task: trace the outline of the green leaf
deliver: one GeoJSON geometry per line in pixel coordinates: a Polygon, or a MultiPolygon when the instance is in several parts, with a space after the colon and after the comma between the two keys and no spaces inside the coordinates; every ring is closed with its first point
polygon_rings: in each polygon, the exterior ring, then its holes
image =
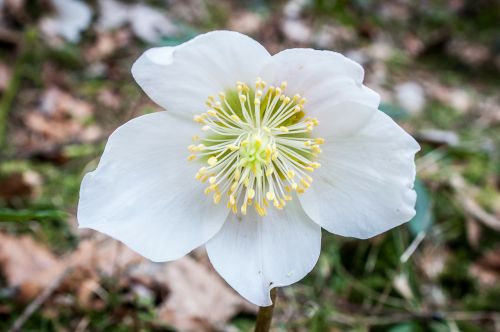
{"type": "Polygon", "coordinates": [[[0,222],[21,222],[35,220],[64,220],[67,216],[65,212],[57,210],[26,210],[28,209],[20,210],[10,209],[4,208],[0,208],[0,222]]]}
{"type": "Polygon", "coordinates": [[[427,189],[424,183],[417,178],[415,182],[415,190],[417,194],[417,199],[415,208],[416,210],[416,214],[412,220],[408,224],[409,229],[411,233],[415,236],[422,232],[426,232],[433,223],[432,203],[427,189]]]}
{"type": "Polygon", "coordinates": [[[406,110],[399,106],[392,104],[382,103],[379,107],[380,111],[381,111],[385,113],[395,120],[403,120],[407,119],[411,116],[410,115],[406,110]]]}

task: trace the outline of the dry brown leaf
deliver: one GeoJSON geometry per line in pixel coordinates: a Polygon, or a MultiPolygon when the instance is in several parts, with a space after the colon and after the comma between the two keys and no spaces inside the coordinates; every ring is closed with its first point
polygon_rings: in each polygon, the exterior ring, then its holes
{"type": "Polygon", "coordinates": [[[418,265],[429,279],[433,280],[439,277],[439,276],[445,269],[449,259],[450,255],[449,251],[442,247],[427,245],[421,250],[421,254],[419,257],[419,263],[418,265]]]}
{"type": "Polygon", "coordinates": [[[476,277],[480,284],[485,288],[494,287],[498,285],[500,281],[500,248],[497,248],[488,252],[483,256],[475,263],[471,266],[470,271],[471,274],[476,277]]]}
{"type": "Polygon", "coordinates": [[[8,202],[14,199],[23,198],[31,196],[32,192],[32,186],[28,183],[25,180],[22,173],[14,173],[4,177],[0,178],[0,199],[4,200],[8,202]]]}
{"type": "Polygon", "coordinates": [[[255,311],[256,308],[244,300],[238,295],[212,270],[202,265],[190,257],[186,256],[165,266],[165,280],[170,290],[170,295],[159,309],[158,316],[159,320],[170,324],[182,331],[207,331],[226,322],[237,313],[243,310],[248,311],[255,311]]]}
{"type": "Polygon", "coordinates": [[[238,295],[217,275],[215,271],[189,256],[167,264],[154,263],[144,258],[119,242],[108,239],[101,241],[94,239],[84,240],[72,254],[63,259],[58,259],[48,249],[34,241],[28,235],[18,238],[0,233],[0,265],[10,286],[19,287],[23,299],[27,300],[33,298],[66,271],[71,271],[59,288],[60,291],[75,294],[80,306],[87,307],[91,306],[95,308],[103,305],[106,295],[101,285],[101,281],[103,277],[116,279],[117,286],[132,289],[143,289],[143,293],[154,294],[151,292],[160,290],[168,295],[158,308],[157,315],[160,323],[165,323],[183,331],[210,331],[222,326],[236,314],[242,311],[255,312],[256,308],[238,295]]]}
{"type": "Polygon", "coordinates": [[[263,18],[256,13],[247,11],[242,12],[238,12],[231,16],[230,20],[228,24],[229,29],[232,30],[247,34],[254,34],[261,29],[263,22],[263,18]]]}
{"type": "Polygon", "coordinates": [[[23,120],[28,130],[25,135],[19,137],[18,144],[25,149],[38,150],[52,150],[49,148],[70,142],[91,142],[99,139],[102,135],[102,130],[95,125],[91,125],[85,124],[86,120],[93,115],[93,106],[87,102],[73,96],[68,93],[63,91],[56,87],[51,87],[44,92],[38,109],[26,112],[23,116],[23,120]]]}
{"type": "Polygon", "coordinates": [[[35,242],[31,237],[27,236],[15,237],[0,233],[0,267],[9,285],[19,289],[21,299],[27,300],[35,296],[61,274],[65,267],[47,248],[35,242]]]}
{"type": "Polygon", "coordinates": [[[56,118],[69,116],[78,119],[85,119],[93,114],[93,107],[88,103],[72,96],[56,87],[49,87],[44,93],[42,97],[41,111],[46,114],[56,118]]]}

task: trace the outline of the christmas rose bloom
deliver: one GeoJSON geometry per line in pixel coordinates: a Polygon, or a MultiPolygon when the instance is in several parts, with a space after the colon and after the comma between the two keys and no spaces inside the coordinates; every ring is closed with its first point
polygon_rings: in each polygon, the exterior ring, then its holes
{"type": "Polygon", "coordinates": [[[211,263],[224,279],[245,298],[260,306],[271,305],[270,288],[289,285],[303,278],[315,265],[320,254],[321,226],[331,233],[358,238],[369,238],[408,221],[414,216],[416,195],[413,189],[415,174],[414,154],[420,149],[417,142],[379,109],[379,95],[362,84],[364,72],[361,66],[338,53],[308,49],[288,49],[272,56],[257,41],[236,32],[216,31],[201,35],[179,46],[154,48],[145,52],[132,67],[132,75],[148,96],[168,111],[144,115],[126,123],[111,135],[97,169],[85,176],[81,188],[78,216],[80,226],[94,229],[114,237],[149,259],[160,262],[174,260],[205,244],[211,263]]]}

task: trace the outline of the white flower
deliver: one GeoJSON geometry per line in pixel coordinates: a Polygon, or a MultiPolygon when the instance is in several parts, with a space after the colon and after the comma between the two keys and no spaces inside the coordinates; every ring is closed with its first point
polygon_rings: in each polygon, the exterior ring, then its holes
{"type": "Polygon", "coordinates": [[[82,184],[78,215],[80,226],[92,228],[118,239],[153,261],[167,261],[176,259],[205,243],[212,264],[225,280],[246,299],[260,306],[270,305],[269,289],[273,287],[289,285],[303,278],[314,266],[320,254],[321,226],[331,233],[367,239],[413,218],[416,195],[413,189],[415,174],[414,155],[419,149],[417,142],[387,116],[378,110],[379,96],[362,84],[364,72],[361,66],[338,53],[308,49],[289,49],[272,56],[256,41],[237,32],[217,31],[201,35],[177,47],[154,48],[147,51],[133,64],[132,75],[151,99],[169,111],[145,115],[126,123],[111,135],[97,169],[85,176],[82,184]]]}

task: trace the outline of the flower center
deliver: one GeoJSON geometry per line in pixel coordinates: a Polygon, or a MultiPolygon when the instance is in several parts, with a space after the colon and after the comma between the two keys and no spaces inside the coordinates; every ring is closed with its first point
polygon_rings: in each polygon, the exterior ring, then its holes
{"type": "Polygon", "coordinates": [[[253,88],[241,82],[237,82],[236,88],[219,93],[218,100],[213,96],[208,97],[206,104],[209,109],[204,113],[194,116],[194,120],[202,125],[203,137],[196,135],[192,139],[197,143],[187,147],[192,154],[187,159],[191,161],[197,159],[205,164],[196,174],[196,179],[208,184],[204,194],[213,194],[213,200],[216,205],[224,198],[227,202],[227,207],[236,214],[239,210],[246,215],[248,206],[253,206],[260,216],[266,215],[266,210],[271,202],[277,209],[283,209],[288,201],[292,200],[292,193],[296,192],[300,194],[311,185],[313,179],[308,173],[321,166],[315,160],[321,152],[319,145],[324,143],[323,138],[313,138],[311,134],[318,121],[312,118],[305,117],[304,107],[306,99],[297,94],[292,97],[285,95],[286,81],[278,87],[269,86],[258,77],[253,88]]]}

